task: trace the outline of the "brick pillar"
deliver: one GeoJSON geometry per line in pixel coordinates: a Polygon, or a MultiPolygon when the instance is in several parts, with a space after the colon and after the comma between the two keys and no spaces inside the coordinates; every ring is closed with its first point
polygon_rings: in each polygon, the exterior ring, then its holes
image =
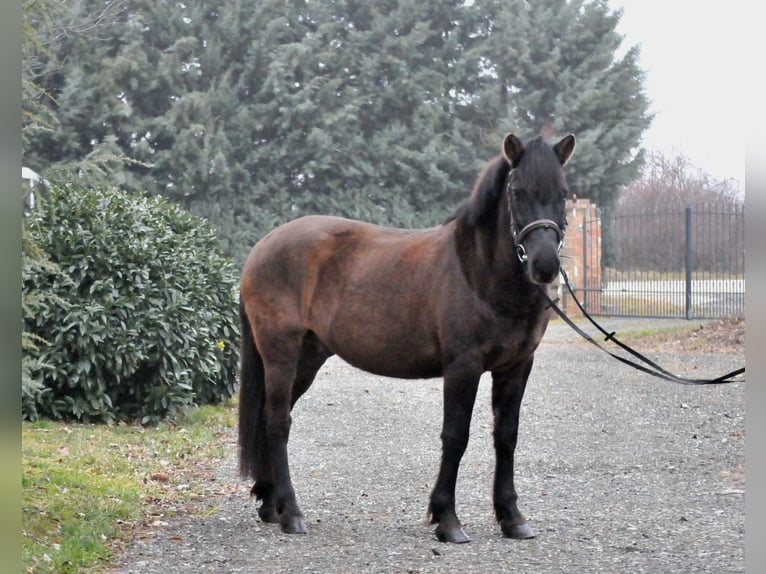
{"type": "MultiPolygon", "coordinates": [[[[580,302],[585,304],[588,312],[600,313],[601,259],[601,224],[597,214],[597,207],[587,199],[568,199],[566,203],[567,219],[568,223],[564,242],[562,263],[580,302]],[[584,233],[588,233],[587,242],[587,253],[584,253],[584,233]]],[[[560,286],[559,293],[562,308],[569,315],[578,315],[579,310],[564,286],[560,286]]]]}

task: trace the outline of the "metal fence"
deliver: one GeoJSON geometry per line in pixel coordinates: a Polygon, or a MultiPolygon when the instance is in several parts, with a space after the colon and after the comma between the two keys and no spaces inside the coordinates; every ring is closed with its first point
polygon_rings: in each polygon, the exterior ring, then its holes
{"type": "Polygon", "coordinates": [[[690,207],[676,212],[622,214],[606,220],[583,221],[583,226],[600,226],[600,234],[583,233],[583,270],[598,267],[598,282],[583,277],[578,295],[589,313],[616,316],[703,318],[717,318],[744,314],[745,274],[744,207],[690,207]]]}

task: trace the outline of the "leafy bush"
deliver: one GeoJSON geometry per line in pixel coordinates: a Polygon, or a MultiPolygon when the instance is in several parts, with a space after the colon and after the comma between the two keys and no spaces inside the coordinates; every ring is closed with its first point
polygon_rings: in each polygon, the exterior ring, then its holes
{"type": "Polygon", "coordinates": [[[23,266],[24,329],[31,344],[24,350],[29,378],[37,384],[28,382],[22,414],[26,418],[73,418],[89,422],[139,418],[145,423],[173,415],[193,404],[211,403],[234,394],[238,356],[237,344],[236,280],[231,263],[220,254],[214,232],[202,219],[189,215],[163,198],[132,196],[113,190],[79,188],[72,186],[54,187],[43,204],[31,217],[26,228],[30,238],[47,255],[48,263],[23,266]]]}
{"type": "MultiPolygon", "coordinates": [[[[44,339],[30,332],[25,321],[22,325],[21,347],[22,351],[21,379],[22,389],[22,411],[25,417],[33,420],[38,417],[37,405],[41,400],[42,395],[49,391],[35,374],[49,366],[41,362],[39,355],[40,347],[47,343],[44,339]]],[[[22,276],[33,274],[48,274],[52,277],[59,274],[59,268],[50,262],[40,248],[31,238],[26,228],[22,228],[22,276]]],[[[22,308],[24,315],[34,315],[41,309],[52,304],[66,305],[66,302],[55,296],[52,290],[23,290],[22,295],[22,308]]],[[[62,273],[58,280],[63,281],[68,280],[62,273]]]]}

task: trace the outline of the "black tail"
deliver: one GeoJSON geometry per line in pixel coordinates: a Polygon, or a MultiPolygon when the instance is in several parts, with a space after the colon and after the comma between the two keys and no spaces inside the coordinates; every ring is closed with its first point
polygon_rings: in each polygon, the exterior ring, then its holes
{"type": "Polygon", "coordinates": [[[239,449],[239,472],[241,477],[256,479],[259,451],[263,446],[265,435],[264,404],[265,399],[264,370],[262,359],[256,347],[249,320],[244,309],[244,305],[240,301],[241,341],[240,364],[239,417],[238,439],[239,449]]]}

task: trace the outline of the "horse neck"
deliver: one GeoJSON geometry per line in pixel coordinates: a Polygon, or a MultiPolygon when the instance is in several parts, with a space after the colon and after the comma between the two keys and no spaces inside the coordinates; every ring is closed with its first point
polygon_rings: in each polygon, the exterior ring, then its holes
{"type": "Polygon", "coordinates": [[[523,265],[518,259],[510,229],[509,214],[505,197],[502,197],[497,206],[496,217],[472,228],[458,221],[455,233],[458,255],[465,276],[469,284],[479,297],[499,309],[511,314],[521,312],[538,311],[544,304],[538,288],[527,280],[523,265]]]}

